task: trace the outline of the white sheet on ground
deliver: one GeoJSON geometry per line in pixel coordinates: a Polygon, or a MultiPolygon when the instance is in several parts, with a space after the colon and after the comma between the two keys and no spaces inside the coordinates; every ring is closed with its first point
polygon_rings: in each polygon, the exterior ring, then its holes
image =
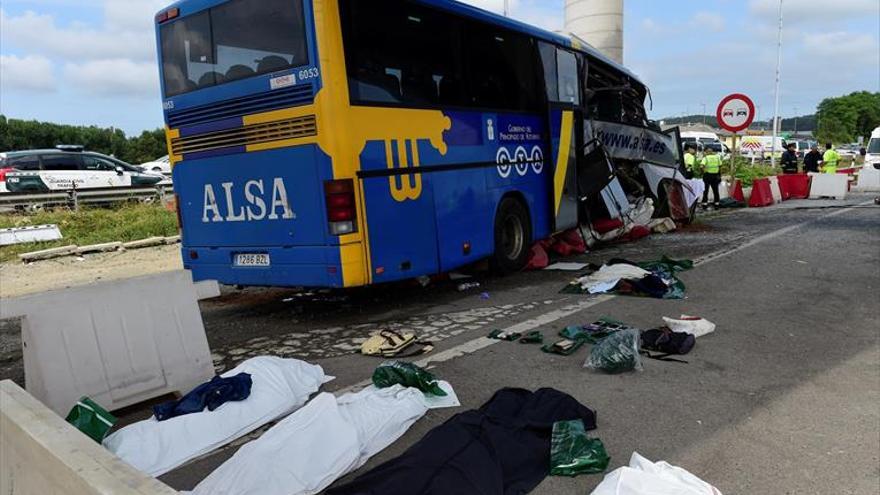
{"type": "Polygon", "coordinates": [[[103,443],[105,447],[134,467],[152,476],[159,476],[195,458],[210,452],[266,424],[290,413],[305,403],[311,394],[333,378],[325,375],[321,367],[298,360],[267,356],[251,358],[221,376],[227,377],[243,373],[251,373],[252,385],[250,396],[245,401],[229,402],[212,411],[205,411],[176,417],[160,422],[153,418],[127,426],[107,437],[103,443]]]}
{"type": "Polygon", "coordinates": [[[623,263],[612,265],[604,265],[594,273],[578,279],[578,283],[586,290],[590,293],[601,293],[613,289],[621,279],[640,279],[650,274],[650,272],[636,266],[623,263]]]}
{"type": "Polygon", "coordinates": [[[602,483],[594,489],[591,495],[721,495],[720,491],[687,471],[662,461],[654,463],[634,452],[632,456],[628,467],[622,467],[606,475],[602,483]]]}
{"type": "Polygon", "coordinates": [[[309,495],[318,493],[339,478],[363,465],[368,459],[391,444],[406,432],[409,427],[427,411],[422,394],[419,390],[396,385],[385,389],[369,388],[337,398],[327,393],[320,394],[305,406],[280,422],[257,439],[247,444],[193,489],[192,495],[309,495]]]}

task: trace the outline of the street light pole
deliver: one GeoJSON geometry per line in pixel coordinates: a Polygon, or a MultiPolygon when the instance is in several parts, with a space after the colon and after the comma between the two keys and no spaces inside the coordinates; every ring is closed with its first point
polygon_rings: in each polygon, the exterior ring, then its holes
{"type": "Polygon", "coordinates": [[[504,0],[503,7],[503,13],[505,17],[509,16],[509,0],[504,0]]]}
{"type": "Polygon", "coordinates": [[[779,16],[778,35],[777,58],[777,62],[775,80],[775,107],[773,125],[773,139],[771,147],[771,166],[775,167],[776,163],[775,153],[776,151],[776,143],[779,130],[779,94],[781,70],[782,56],[783,30],[783,0],[779,0],[779,16]]]}

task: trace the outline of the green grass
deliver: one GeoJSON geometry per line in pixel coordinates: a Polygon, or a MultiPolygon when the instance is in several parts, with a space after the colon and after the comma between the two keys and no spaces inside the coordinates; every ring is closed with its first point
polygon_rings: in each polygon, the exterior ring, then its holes
{"type": "Polygon", "coordinates": [[[46,224],[58,224],[64,239],[56,241],[21,244],[0,247],[0,262],[16,259],[18,254],[31,251],[73,244],[80,246],[118,241],[126,242],[156,236],[171,236],[179,234],[175,213],[158,204],[139,204],[130,203],[112,208],[83,208],[78,211],[60,209],[0,215],[0,228],[21,227],[46,224]]]}

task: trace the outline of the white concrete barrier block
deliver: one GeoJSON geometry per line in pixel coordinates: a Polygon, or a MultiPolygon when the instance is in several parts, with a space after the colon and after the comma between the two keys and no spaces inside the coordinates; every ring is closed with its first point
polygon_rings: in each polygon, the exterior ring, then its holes
{"type": "Polygon", "coordinates": [[[171,392],[185,393],[214,376],[214,370],[197,300],[197,292],[189,271],[178,271],[107,282],[9,299],[0,306],[0,318],[22,317],[22,336],[26,389],[58,414],[64,415],[81,396],[89,396],[111,411],[171,392]]]}
{"type": "Polygon", "coordinates": [[[103,252],[117,251],[122,248],[122,242],[112,242],[108,243],[104,243],[86,246],[81,246],[77,248],[76,253],[81,255],[84,254],[103,252]]]}
{"type": "Polygon", "coordinates": [[[770,185],[771,193],[774,203],[782,203],[782,196],[777,175],[768,177],[770,185]]]}
{"type": "Polygon", "coordinates": [[[155,246],[161,245],[165,243],[165,237],[152,237],[123,243],[123,247],[126,249],[136,249],[155,246]]]}
{"type": "Polygon", "coordinates": [[[880,170],[874,167],[872,163],[866,163],[859,173],[856,189],[861,192],[876,192],[880,191],[880,170]]]}
{"type": "Polygon", "coordinates": [[[812,177],[810,195],[810,199],[816,199],[826,197],[831,197],[837,199],[845,199],[848,191],[848,186],[849,176],[842,174],[810,173],[812,177]]]}
{"type": "Polygon", "coordinates": [[[11,495],[39,495],[62,494],[89,495],[173,495],[178,493],[163,483],[136,470],[69,424],[11,381],[0,381],[0,493],[11,495]]]}
{"type": "Polygon", "coordinates": [[[24,262],[28,262],[33,261],[50,259],[75,254],[77,250],[77,245],[70,245],[59,247],[19,254],[19,258],[24,262]]]}

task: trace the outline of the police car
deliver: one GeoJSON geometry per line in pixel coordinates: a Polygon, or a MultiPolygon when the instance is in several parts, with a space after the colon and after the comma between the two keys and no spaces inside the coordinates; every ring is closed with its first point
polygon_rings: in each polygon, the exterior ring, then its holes
{"type": "Polygon", "coordinates": [[[112,157],[97,153],[84,151],[81,146],[59,146],[55,149],[0,153],[0,171],[5,179],[0,191],[4,189],[10,193],[66,191],[72,189],[84,189],[141,186],[155,185],[165,179],[161,173],[149,172],[112,157]]]}

